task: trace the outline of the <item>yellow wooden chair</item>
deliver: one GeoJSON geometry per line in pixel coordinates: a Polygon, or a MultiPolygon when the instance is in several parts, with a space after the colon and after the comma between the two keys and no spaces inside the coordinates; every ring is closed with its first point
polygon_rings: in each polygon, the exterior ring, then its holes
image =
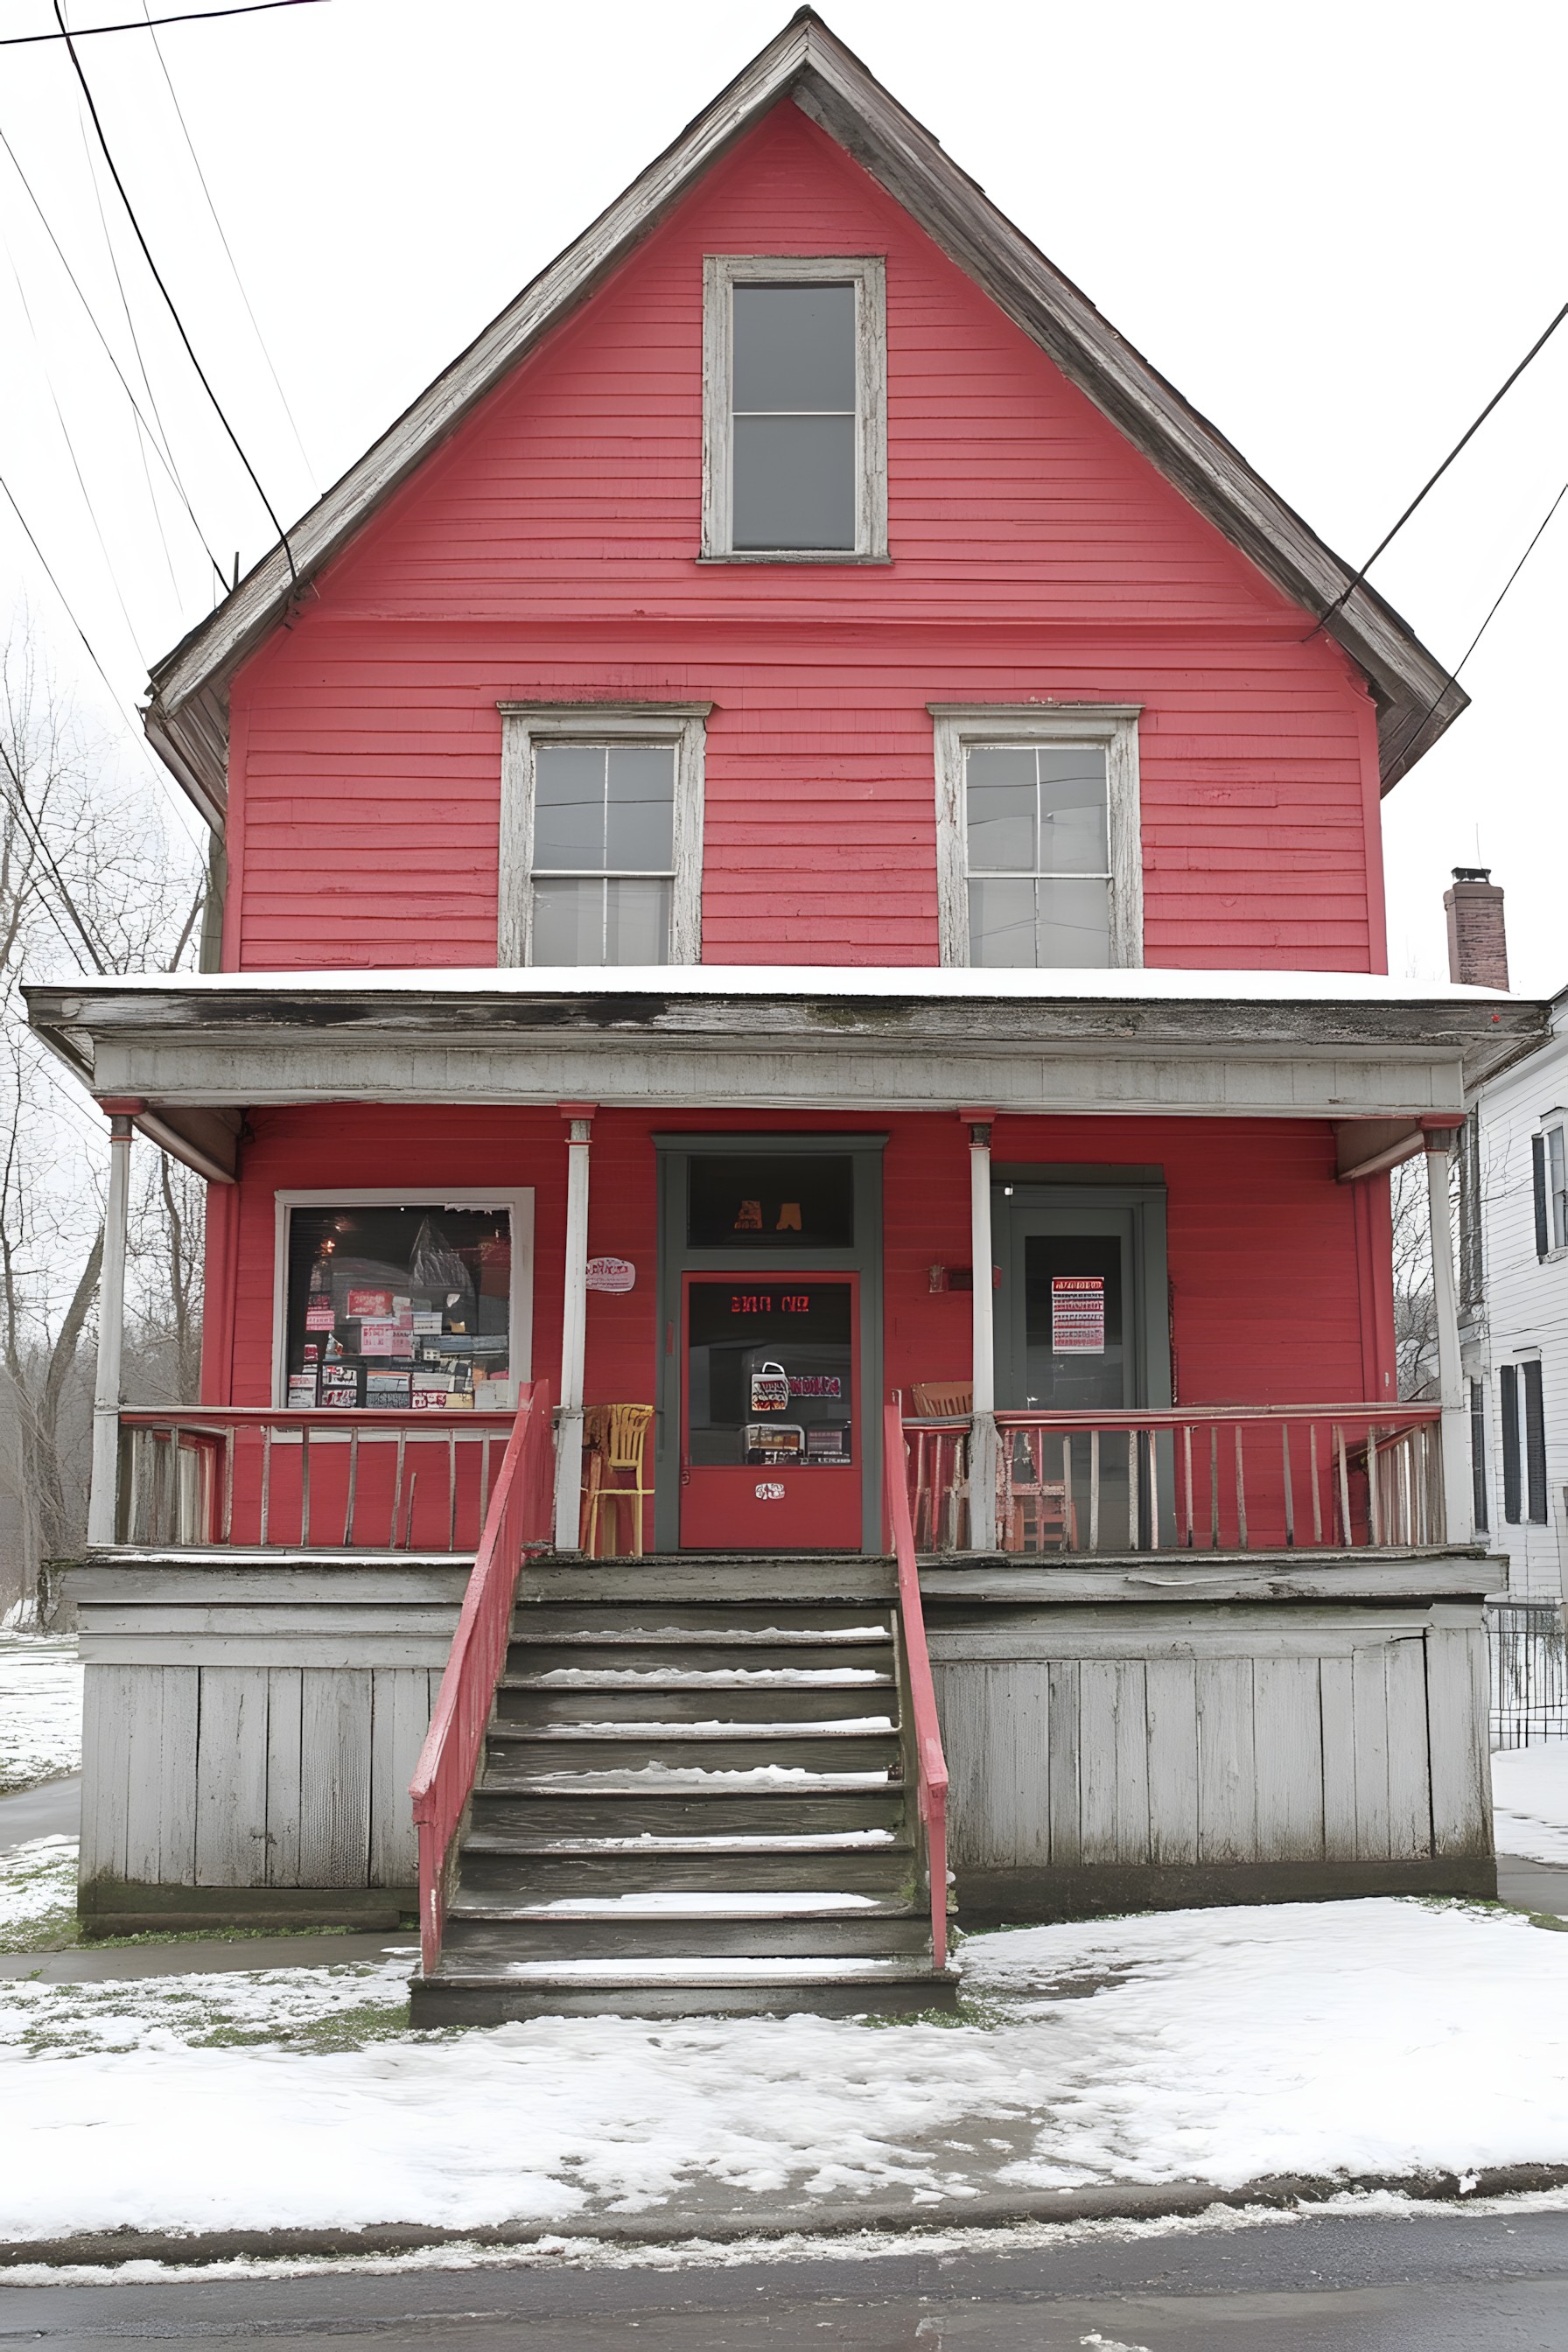
{"type": "Polygon", "coordinates": [[[643,1505],[653,1490],[645,1485],[646,1442],[655,1408],[640,1404],[617,1404],[593,1409],[596,1433],[602,1433],[594,1453],[600,1475],[590,1482],[585,1497],[586,1527],[584,1548],[590,1557],[598,1557],[599,1521],[606,1506],[631,1506],[631,1557],[643,1558],[643,1505]],[[611,1479],[629,1474],[630,1484],[610,1484],[611,1479]]]}

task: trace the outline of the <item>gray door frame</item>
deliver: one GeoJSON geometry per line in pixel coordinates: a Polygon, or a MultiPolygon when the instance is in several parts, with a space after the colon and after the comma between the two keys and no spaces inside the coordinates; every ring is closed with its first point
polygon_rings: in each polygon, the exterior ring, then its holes
{"type": "Polygon", "coordinates": [[[658,1243],[655,1449],[655,1542],[658,1551],[676,1551],[679,1546],[679,1479],[680,1382],[684,1360],[683,1277],[689,1273],[778,1274],[795,1269],[827,1275],[842,1270],[858,1275],[860,1395],[858,1405],[862,1502],[861,1554],[880,1557],[882,1527],[883,1258],[882,1171],[887,1132],[769,1133],[744,1131],[655,1134],[658,1243]],[[763,1245],[745,1250],[694,1247],[687,1242],[687,1170],[691,1158],[753,1154],[778,1156],[849,1155],[852,1160],[855,1239],[850,1248],[802,1251],[763,1245]]]}
{"type": "Polygon", "coordinates": [[[1131,1324],[1127,1359],[1133,1370],[1133,1406],[1165,1407],[1173,1402],[1171,1335],[1166,1234],[1166,1189],[1159,1168],[1110,1167],[1106,1169],[1003,1164],[993,1169],[993,1230],[1002,1284],[995,1301],[994,1355],[997,1399],[1001,1410],[1022,1407],[1023,1399],[1013,1394],[1013,1371],[1022,1343],[1023,1270],[1022,1241],[1013,1212],[1130,1211],[1131,1266],[1125,1307],[1131,1324]]]}

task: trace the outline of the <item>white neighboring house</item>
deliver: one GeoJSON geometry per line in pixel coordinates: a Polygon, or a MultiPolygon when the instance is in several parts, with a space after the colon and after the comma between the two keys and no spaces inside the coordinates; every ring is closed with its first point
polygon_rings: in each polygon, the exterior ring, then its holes
{"type": "MultiPolygon", "coordinates": [[[[1468,1377],[1477,1523],[1494,1550],[1508,1556],[1507,1596],[1519,1601],[1568,1600],[1568,988],[1552,1001],[1549,1041],[1480,1090],[1462,1148],[1460,1280],[1465,1371],[1468,1377]]],[[[1481,869],[1458,869],[1447,895],[1451,968],[1482,985],[1507,985],[1501,895],[1481,869]]]]}

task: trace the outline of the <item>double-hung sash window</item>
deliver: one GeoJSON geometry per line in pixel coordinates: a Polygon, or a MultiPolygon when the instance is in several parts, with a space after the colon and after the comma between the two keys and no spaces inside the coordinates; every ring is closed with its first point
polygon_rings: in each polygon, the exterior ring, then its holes
{"type": "Polygon", "coordinates": [[[605,706],[563,709],[503,704],[503,763],[499,961],[556,966],[656,965],[700,960],[702,723],[710,706],[605,706]]]}
{"type": "Polygon", "coordinates": [[[1136,711],[1121,708],[984,709],[932,706],[936,728],[940,918],[942,963],[951,966],[1086,969],[1140,965],[1142,961],[1142,870],[1138,814],[1136,711]]]}
{"type": "Polygon", "coordinates": [[[1536,1247],[1540,1257],[1568,1249],[1568,1150],[1564,1150],[1568,1129],[1561,1119],[1532,1139],[1532,1162],[1536,1247]]]}
{"type": "Polygon", "coordinates": [[[703,556],[722,561],[848,561],[886,556],[885,294],[881,259],[711,256],[705,265],[705,340],[703,556]]]}

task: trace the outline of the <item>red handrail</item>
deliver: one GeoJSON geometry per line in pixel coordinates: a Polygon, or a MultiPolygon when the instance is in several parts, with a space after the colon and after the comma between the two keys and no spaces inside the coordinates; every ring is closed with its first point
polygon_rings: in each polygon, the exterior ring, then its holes
{"type": "Polygon", "coordinates": [[[521,1400],[490,1502],[447,1666],[410,1789],[418,1847],[421,1950],[424,1973],[432,1974],[440,1952],[449,1869],[456,1836],[472,1790],[510,1636],[516,1586],[526,1553],[548,1548],[552,1536],[552,1455],[551,1388],[542,1381],[521,1400]]]}
{"type": "Polygon", "coordinates": [[[923,1619],[908,1488],[901,1408],[890,1402],[885,1412],[884,1462],[887,1505],[897,1567],[899,1596],[916,1750],[919,1815],[924,1828],[931,1909],[933,1964],[938,1970],[946,1967],[948,1891],[946,1815],[948,1782],[923,1619]]]}

